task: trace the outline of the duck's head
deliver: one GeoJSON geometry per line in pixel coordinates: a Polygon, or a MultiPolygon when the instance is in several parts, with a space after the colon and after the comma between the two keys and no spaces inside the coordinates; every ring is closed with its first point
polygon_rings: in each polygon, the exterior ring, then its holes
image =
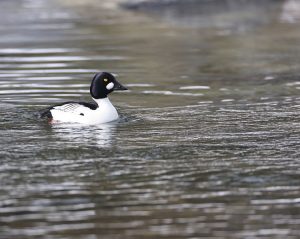
{"type": "Polygon", "coordinates": [[[95,75],[91,83],[90,89],[90,93],[93,98],[95,99],[99,99],[106,98],[108,94],[114,91],[115,90],[127,90],[127,88],[120,84],[115,78],[112,74],[105,72],[100,72],[95,75]]]}

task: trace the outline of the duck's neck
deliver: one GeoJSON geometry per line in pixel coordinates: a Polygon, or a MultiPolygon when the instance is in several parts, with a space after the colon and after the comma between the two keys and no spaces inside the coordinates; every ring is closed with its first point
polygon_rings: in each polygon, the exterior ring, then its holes
{"type": "Polygon", "coordinates": [[[111,103],[108,97],[104,98],[98,99],[93,98],[93,99],[97,104],[100,108],[101,105],[111,105],[111,103]]]}

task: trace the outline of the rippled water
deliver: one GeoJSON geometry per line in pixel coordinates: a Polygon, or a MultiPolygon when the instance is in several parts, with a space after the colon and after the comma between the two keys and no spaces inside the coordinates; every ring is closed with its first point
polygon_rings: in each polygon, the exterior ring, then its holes
{"type": "Polygon", "coordinates": [[[299,238],[300,232],[299,135],[300,131],[299,28],[296,22],[283,20],[289,15],[287,6],[279,4],[269,13],[273,21],[261,21],[257,14],[254,27],[243,29],[243,21],[237,29],[217,25],[191,27],[177,26],[151,16],[119,9],[103,9],[98,6],[67,1],[6,0],[0,2],[0,100],[0,137],[1,143],[0,160],[0,238],[230,238],[299,238]],[[111,99],[121,114],[120,122],[96,126],[84,126],[49,123],[36,117],[35,112],[49,105],[69,100],[91,100],[88,93],[91,76],[100,69],[117,73],[119,81],[130,88],[128,92],[112,94],[111,99]]]}

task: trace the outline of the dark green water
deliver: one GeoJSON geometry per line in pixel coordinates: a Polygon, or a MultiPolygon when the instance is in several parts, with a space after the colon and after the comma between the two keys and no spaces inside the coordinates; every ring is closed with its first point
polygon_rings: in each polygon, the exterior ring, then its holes
{"type": "Polygon", "coordinates": [[[252,7],[246,25],[241,12],[210,14],[208,19],[216,19],[210,24],[177,24],[172,18],[117,9],[103,9],[95,3],[74,5],[71,1],[46,1],[5,0],[0,2],[0,143],[0,238],[89,238],[139,238],[276,238],[297,239],[300,234],[300,176],[299,172],[300,128],[300,63],[300,30],[297,14],[289,11],[286,5],[276,4],[263,14],[252,7]],[[72,126],[64,124],[51,125],[35,117],[35,112],[51,104],[72,100],[91,100],[88,93],[90,81],[94,73],[103,70],[118,74],[118,80],[128,87],[131,91],[111,94],[111,100],[117,107],[122,117],[119,123],[95,126],[72,126]],[[255,24],[248,24],[254,16],[255,24]]]}

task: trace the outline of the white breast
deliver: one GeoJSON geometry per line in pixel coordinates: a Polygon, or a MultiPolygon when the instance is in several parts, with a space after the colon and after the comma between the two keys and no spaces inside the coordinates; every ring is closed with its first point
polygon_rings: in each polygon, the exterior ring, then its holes
{"type": "Polygon", "coordinates": [[[110,122],[118,119],[118,114],[115,108],[111,103],[107,97],[103,99],[94,99],[99,107],[95,110],[93,110],[80,104],[74,103],[65,104],[61,106],[57,106],[50,110],[53,118],[53,120],[64,122],[69,122],[89,124],[98,124],[110,122]]]}

